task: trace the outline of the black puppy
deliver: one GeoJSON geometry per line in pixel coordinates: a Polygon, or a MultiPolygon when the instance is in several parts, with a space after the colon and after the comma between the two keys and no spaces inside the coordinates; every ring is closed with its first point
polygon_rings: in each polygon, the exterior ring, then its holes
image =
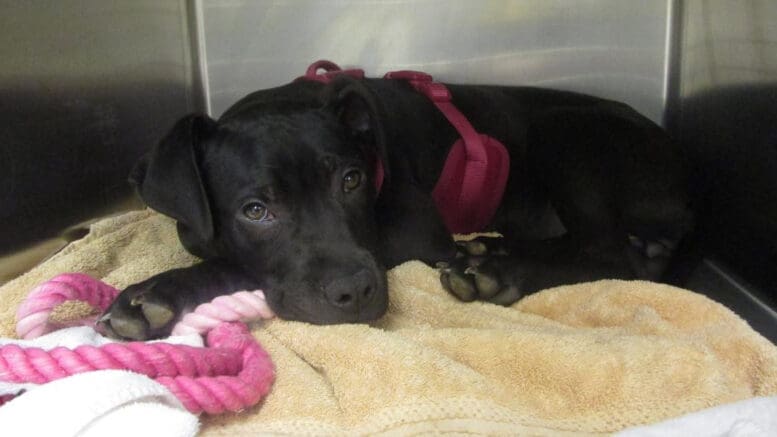
{"type": "Polygon", "coordinates": [[[102,318],[105,330],[122,338],[141,339],[166,335],[183,311],[220,295],[243,289],[264,289],[270,306],[281,318],[323,324],[372,321],[385,313],[388,300],[385,269],[414,258],[440,267],[442,284],[462,301],[480,299],[508,305],[524,295],[549,286],[605,278],[637,278],[660,280],[674,249],[691,225],[678,150],[659,127],[624,104],[574,93],[524,87],[448,86],[455,104],[477,130],[502,142],[510,153],[510,174],[500,205],[488,227],[505,235],[501,239],[481,239],[457,247],[430,197],[457,132],[428,98],[417,92],[404,80],[338,78],[328,84],[300,82],[251,94],[234,105],[217,122],[204,115],[187,115],[136,167],[131,177],[147,205],[175,219],[183,246],[204,261],[192,267],[165,272],[125,289],[102,318]]]}

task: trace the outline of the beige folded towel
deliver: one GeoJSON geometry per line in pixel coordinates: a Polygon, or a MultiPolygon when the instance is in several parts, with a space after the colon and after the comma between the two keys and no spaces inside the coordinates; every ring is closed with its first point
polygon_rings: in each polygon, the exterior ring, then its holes
{"type": "MultiPolygon", "coordinates": [[[[551,289],[527,297],[509,309],[482,303],[459,303],[440,287],[436,271],[418,262],[408,262],[389,271],[390,303],[388,315],[373,325],[316,326],[277,320],[255,325],[255,336],[271,354],[277,368],[277,381],[264,403],[241,413],[204,418],[203,435],[310,434],[338,435],[371,434],[459,433],[556,435],[610,433],[633,425],[650,423],[711,406],[757,396],[777,394],[777,349],[729,310],[699,294],[663,285],[634,281],[602,281],[551,289]]],[[[149,211],[137,211],[96,223],[87,237],[72,244],[37,268],[0,288],[0,336],[13,336],[13,311],[33,286],[61,272],[80,271],[122,288],[160,271],[196,262],[178,244],[173,221],[149,211]]]]}

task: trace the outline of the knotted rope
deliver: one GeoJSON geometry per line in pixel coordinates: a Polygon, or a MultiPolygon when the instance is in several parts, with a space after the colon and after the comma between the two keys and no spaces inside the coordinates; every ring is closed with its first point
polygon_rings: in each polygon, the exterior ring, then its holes
{"type": "MultiPolygon", "coordinates": [[[[268,392],[274,378],[274,369],[269,357],[251,335],[246,325],[238,322],[273,317],[261,291],[242,291],[229,296],[220,296],[210,303],[201,305],[192,313],[186,315],[173,329],[176,334],[207,332],[207,348],[161,343],[146,343],[142,342],[114,343],[98,347],[86,345],[72,349],[57,347],[47,351],[40,348],[24,348],[17,345],[0,346],[0,381],[43,383],[74,374],[99,369],[123,369],[145,374],[169,388],[188,410],[194,413],[205,412],[211,414],[242,410],[255,404],[268,392]]],[[[33,338],[54,329],[48,317],[58,305],[71,300],[83,301],[104,312],[117,295],[119,290],[83,274],[73,273],[60,275],[34,289],[17,311],[17,333],[24,338],[33,338]]],[[[94,318],[80,319],[79,324],[93,324],[94,318]]]]}

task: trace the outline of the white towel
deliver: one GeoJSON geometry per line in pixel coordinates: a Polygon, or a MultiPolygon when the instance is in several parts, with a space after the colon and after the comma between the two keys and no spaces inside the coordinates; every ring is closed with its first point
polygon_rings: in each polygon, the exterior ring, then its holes
{"type": "Polygon", "coordinates": [[[777,396],[770,397],[757,397],[733,403],[722,405],[692,413],[652,425],[630,428],[618,433],[616,437],[685,437],[690,436],[699,437],[703,436],[750,437],[760,437],[777,436],[777,396]]]}
{"type": "MultiPolygon", "coordinates": [[[[100,370],[75,375],[44,384],[0,382],[0,395],[25,393],[0,406],[0,435],[5,436],[125,436],[195,436],[200,425],[197,417],[187,411],[167,388],[144,375],[122,370],[100,370]]],[[[85,344],[100,346],[114,341],[101,336],[89,327],[74,327],[59,330],[33,340],[0,339],[0,345],[15,344],[25,347],[37,347],[47,350],[57,346],[74,347],[85,344]]],[[[202,338],[197,334],[167,338],[161,341],[192,346],[203,346],[202,338]]]]}
{"type": "Polygon", "coordinates": [[[3,436],[13,437],[52,436],[64,437],[77,436],[82,437],[127,436],[194,437],[200,427],[197,417],[186,410],[168,389],[144,375],[122,370],[101,370],[74,375],[45,384],[18,397],[0,407],[0,431],[3,436]]]}

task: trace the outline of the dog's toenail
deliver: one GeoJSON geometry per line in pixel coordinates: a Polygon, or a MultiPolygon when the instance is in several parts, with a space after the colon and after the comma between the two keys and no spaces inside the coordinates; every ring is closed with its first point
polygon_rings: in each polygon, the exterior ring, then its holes
{"type": "Polygon", "coordinates": [[[145,295],[143,294],[139,294],[131,298],[130,302],[130,306],[131,306],[135,307],[143,304],[145,300],[145,295]]]}
{"type": "Polygon", "coordinates": [[[461,300],[465,302],[473,301],[477,296],[477,292],[473,283],[468,279],[454,272],[449,275],[448,279],[450,286],[450,291],[461,300]]]}

